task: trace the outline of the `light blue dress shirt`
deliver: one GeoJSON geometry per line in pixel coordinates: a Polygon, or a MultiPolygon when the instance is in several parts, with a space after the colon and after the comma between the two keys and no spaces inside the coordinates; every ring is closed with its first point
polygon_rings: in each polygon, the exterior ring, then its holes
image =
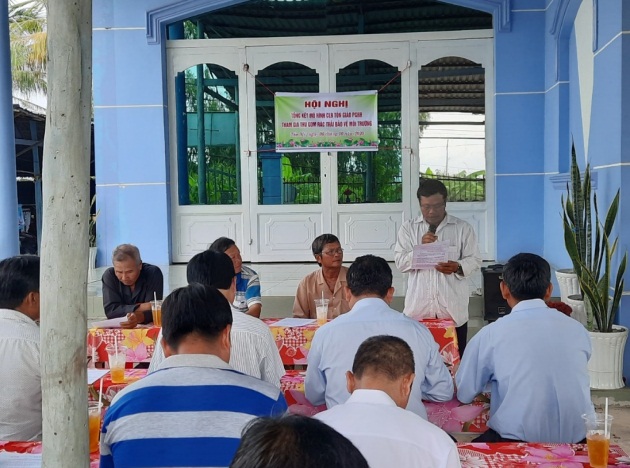
{"type": "Polygon", "coordinates": [[[580,415],[593,412],[587,364],[591,354],[590,336],[581,323],[555,310],[548,308],[542,299],[520,301],[508,315],[481,329],[468,344],[462,361],[456,375],[457,397],[462,403],[468,403],[489,384],[491,388],[491,405],[488,425],[503,437],[531,442],[564,443],[575,443],[585,438],[585,425],[580,415]]]}
{"type": "Polygon", "coordinates": [[[308,356],[308,364],[305,382],[305,393],[308,400],[315,405],[320,405],[325,402],[328,408],[344,403],[350,396],[346,387],[346,372],[351,370],[356,352],[361,343],[367,338],[378,335],[389,335],[398,337],[406,341],[412,349],[415,362],[415,378],[407,408],[427,420],[427,414],[421,400],[440,401],[449,401],[453,396],[453,380],[440,355],[438,346],[428,329],[423,325],[390,308],[383,299],[367,298],[357,302],[351,311],[338,317],[318,330],[315,334],[308,356]]]}

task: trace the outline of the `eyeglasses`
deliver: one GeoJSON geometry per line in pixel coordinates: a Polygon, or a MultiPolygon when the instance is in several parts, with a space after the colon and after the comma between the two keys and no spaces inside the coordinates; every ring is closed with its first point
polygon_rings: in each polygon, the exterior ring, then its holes
{"type": "Polygon", "coordinates": [[[422,204],[420,205],[421,209],[421,210],[429,212],[430,211],[438,211],[442,209],[446,206],[446,203],[439,203],[441,204],[436,204],[430,205],[422,204]]]}
{"type": "Polygon", "coordinates": [[[322,253],[327,255],[329,256],[342,255],[344,250],[342,249],[344,248],[338,248],[338,249],[323,251],[322,253]]]}

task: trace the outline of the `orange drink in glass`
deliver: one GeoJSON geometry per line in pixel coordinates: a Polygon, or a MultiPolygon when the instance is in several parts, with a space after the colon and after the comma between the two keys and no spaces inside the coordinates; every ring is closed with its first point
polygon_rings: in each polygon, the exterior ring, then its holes
{"type": "Polygon", "coordinates": [[[153,318],[153,322],[154,326],[159,327],[163,326],[162,325],[161,314],[162,304],[162,300],[153,300],[155,301],[151,301],[151,306],[153,318]]]}
{"type": "Polygon", "coordinates": [[[99,451],[99,440],[101,424],[101,410],[102,408],[99,402],[90,402],[88,407],[89,411],[88,416],[89,440],[89,445],[90,453],[93,453],[99,451]]]}
{"type": "Polygon", "coordinates": [[[600,413],[591,413],[593,414],[583,415],[586,425],[586,434],[589,463],[592,468],[606,468],[608,465],[609,445],[610,443],[611,425],[613,417],[610,415],[606,416],[600,413]]]}
{"type": "Polygon", "coordinates": [[[118,348],[114,345],[109,345],[106,349],[108,356],[110,370],[110,374],[112,383],[116,384],[125,383],[124,373],[126,361],[126,356],[127,348],[118,344],[118,348]]]}

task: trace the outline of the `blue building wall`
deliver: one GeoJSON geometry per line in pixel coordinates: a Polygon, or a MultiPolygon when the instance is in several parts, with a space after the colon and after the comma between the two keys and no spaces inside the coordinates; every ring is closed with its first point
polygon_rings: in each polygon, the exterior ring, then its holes
{"type": "MultiPolygon", "coordinates": [[[[555,269],[571,267],[563,242],[560,198],[565,189],[561,179],[569,168],[571,137],[575,142],[582,168],[588,158],[597,175],[597,194],[602,206],[607,206],[618,187],[622,187],[620,215],[617,231],[620,236],[620,250],[626,250],[630,244],[630,230],[623,231],[619,228],[630,221],[630,189],[621,185],[629,182],[630,144],[630,66],[629,51],[630,5],[622,0],[448,0],[453,3],[495,13],[496,226],[497,260],[504,261],[517,252],[528,251],[544,255],[555,269]],[[592,17],[592,28],[589,46],[593,68],[590,78],[580,70],[580,63],[588,54],[583,39],[584,21],[576,28],[576,18],[587,13],[592,17]],[[585,91],[591,80],[593,84],[591,105],[588,113],[589,92],[585,91]]],[[[131,242],[140,247],[144,260],[158,264],[168,264],[170,260],[168,142],[164,48],[162,43],[154,43],[164,25],[151,24],[147,32],[147,13],[163,6],[171,6],[173,16],[238,3],[230,0],[134,0],[94,0],[94,92],[95,138],[98,206],[101,212],[98,222],[99,265],[110,263],[109,253],[118,243],[131,242]]],[[[621,324],[630,326],[630,300],[625,296],[619,318],[621,324]]],[[[630,378],[630,347],[626,347],[624,374],[630,378]]]]}

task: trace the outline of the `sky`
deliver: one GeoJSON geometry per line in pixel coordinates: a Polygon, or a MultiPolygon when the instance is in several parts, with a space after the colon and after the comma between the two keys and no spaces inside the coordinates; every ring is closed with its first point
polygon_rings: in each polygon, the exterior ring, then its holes
{"type": "MultiPolygon", "coordinates": [[[[480,170],[485,170],[485,125],[473,125],[447,124],[445,125],[426,125],[420,140],[420,170],[425,171],[428,167],[434,172],[438,171],[453,175],[465,171],[469,173],[480,170]]],[[[485,116],[472,114],[450,112],[452,113],[430,113],[430,122],[485,122],[485,116]]]]}

